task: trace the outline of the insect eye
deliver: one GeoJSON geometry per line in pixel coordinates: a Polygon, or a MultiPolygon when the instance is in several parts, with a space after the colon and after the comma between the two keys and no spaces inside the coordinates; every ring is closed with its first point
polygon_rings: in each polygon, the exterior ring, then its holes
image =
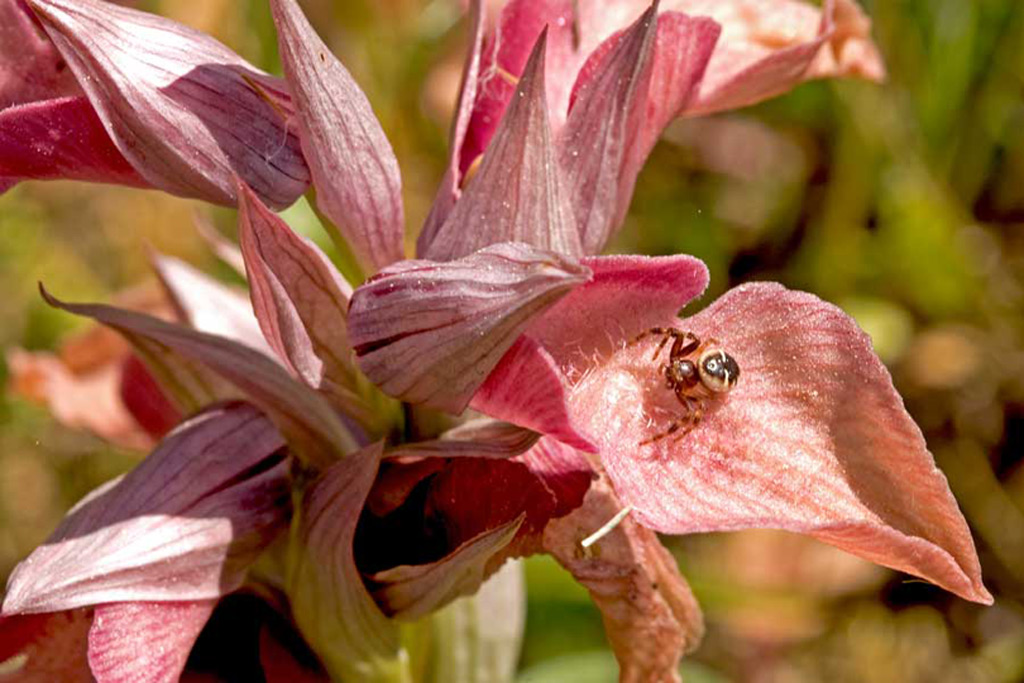
{"type": "Polygon", "coordinates": [[[710,390],[717,393],[725,393],[735,386],[740,373],[739,366],[733,358],[722,350],[716,350],[705,354],[699,361],[699,372],[702,383],[710,390]]]}

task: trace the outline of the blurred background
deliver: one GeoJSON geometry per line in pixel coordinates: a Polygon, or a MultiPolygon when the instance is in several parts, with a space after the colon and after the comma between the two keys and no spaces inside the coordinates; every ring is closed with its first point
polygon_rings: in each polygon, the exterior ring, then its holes
{"type": "MultiPolygon", "coordinates": [[[[1024,681],[1024,228],[1024,4],[1017,0],[878,0],[865,4],[891,75],[883,86],[852,82],[813,83],[756,108],[706,119],[675,122],[654,152],[639,180],[628,222],[612,250],[653,254],[692,253],[709,264],[713,280],[705,302],[740,282],[764,278],[807,290],[842,306],[869,332],[971,524],[995,607],[980,607],[806,539],[770,531],[666,539],[705,609],[709,630],[703,647],[684,665],[691,681],[1024,681]]],[[[106,300],[152,279],[145,251],[149,245],[227,278],[231,273],[216,262],[192,226],[198,210],[227,235],[234,234],[233,212],[150,192],[63,182],[21,184],[0,199],[0,346],[36,350],[54,349],[82,323],[46,307],[37,295],[36,281],[71,299],[106,300]]],[[[315,25],[366,91],[395,147],[403,172],[410,246],[431,202],[445,161],[448,123],[462,65],[465,33],[456,0],[308,0],[303,3],[315,25]]],[[[50,533],[68,507],[88,490],[132,466],[140,454],[55,423],[45,408],[8,391],[0,395],[0,578],[50,533]]],[[[551,560],[528,561],[529,601],[521,681],[612,682],[617,675],[597,613],[584,592],[551,560]]],[[[152,0],[138,5],[213,34],[261,67],[279,73],[272,23],[264,0],[152,0]]],[[[302,202],[285,214],[292,225],[326,244],[309,207],[302,202]]],[[[0,381],[10,384],[10,357],[0,364],[0,381]]]]}

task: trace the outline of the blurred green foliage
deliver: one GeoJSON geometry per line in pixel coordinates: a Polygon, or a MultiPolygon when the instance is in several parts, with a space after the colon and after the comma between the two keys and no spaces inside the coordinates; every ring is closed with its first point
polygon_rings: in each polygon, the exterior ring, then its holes
{"type": "MultiPolygon", "coordinates": [[[[854,82],[815,83],[755,108],[709,119],[674,123],[641,175],[628,222],[613,249],[626,252],[695,254],[709,263],[713,282],[705,302],[743,280],[769,279],[814,292],[845,307],[872,336],[975,532],[995,607],[981,608],[799,538],[767,532],[669,539],[707,614],[709,636],[686,668],[692,681],[1014,681],[1024,679],[1024,137],[1024,8],[1020,0],[877,0],[867,7],[891,75],[883,86],[854,82]]],[[[0,206],[0,345],[50,349],[79,322],[44,307],[35,292],[37,279],[69,299],[102,299],[147,277],[146,243],[208,269],[214,262],[190,229],[192,210],[207,211],[226,234],[234,232],[232,212],[148,192],[66,183],[25,183],[2,197],[0,206]]],[[[449,109],[458,84],[464,29],[454,0],[313,0],[303,3],[321,32],[366,90],[401,160],[411,246],[444,166],[449,109]]],[[[42,409],[9,395],[0,398],[0,576],[48,534],[70,504],[89,489],[131,465],[136,456],[55,424],[42,409]]],[[[551,560],[528,561],[530,597],[522,682],[615,680],[597,612],[585,595],[551,560]]],[[[214,34],[259,65],[276,72],[276,43],[266,2],[150,0],[141,5],[214,34]]],[[[288,217],[316,237],[312,211],[300,205],[288,217]]]]}

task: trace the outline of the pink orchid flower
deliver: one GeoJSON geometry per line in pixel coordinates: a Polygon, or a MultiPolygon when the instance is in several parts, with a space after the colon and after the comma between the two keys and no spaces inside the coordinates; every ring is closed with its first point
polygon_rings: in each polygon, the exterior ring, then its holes
{"type": "Polygon", "coordinates": [[[776,52],[734,27],[748,44],[714,72],[720,28],[713,20],[641,7],[591,34],[584,13],[543,33],[515,33],[516,2],[503,14],[504,39],[520,38],[524,59],[504,106],[473,121],[483,95],[483,21],[479,14],[453,139],[452,166],[420,240],[420,260],[402,260],[402,210],[397,162],[363,94],[313,31],[294,0],[272,0],[287,87],[271,81],[198,35],[161,20],[94,1],[27,0],[86,92],[81,100],[137,174],[159,189],[240,204],[241,251],[250,286],[251,310],[173,262],[157,263],[188,326],[103,305],[50,303],[100,321],[127,337],[184,421],[132,473],[90,495],[11,577],[0,622],[39,679],[70,666],[101,681],[125,680],[147,669],[175,681],[212,611],[251,576],[286,593],[290,618],[333,679],[362,681],[409,680],[409,663],[398,621],[416,620],[477,589],[507,558],[543,551],[553,554],[590,590],[602,614],[625,681],[676,680],[678,659],[700,640],[700,609],[656,534],[772,526],[806,533],[878,563],[919,575],[968,599],[990,603],[964,519],[870,344],[848,316],[809,295],[762,283],[737,288],[694,317],[679,321],[677,311],[707,287],[707,268],[691,257],[594,256],[621,222],[637,172],[662,127],[694,101],[707,110],[755,100],[848,61],[845,45],[863,45],[863,35],[847,29],[836,45],[838,16],[859,17],[848,2],[813,13],[813,31],[776,52]],[[216,135],[234,125],[230,113],[210,123],[204,87],[221,89],[276,117],[261,134],[292,122],[320,207],[372,278],[354,290],[323,255],[266,207],[288,202],[272,178],[258,177],[216,135]],[[665,385],[665,357],[652,352],[672,328],[717,342],[742,371],[735,389],[702,403],[703,420],[685,433],[657,439],[688,409],[665,385]],[[286,545],[284,576],[268,576],[252,563],[280,537],[286,545]],[[483,157],[471,179],[464,142],[480,125],[483,157]],[[75,642],[61,658],[39,638],[52,627],[75,642]],[[156,75],[135,60],[150,53],[163,67],[156,75]],[[461,422],[453,417],[469,407],[488,417],[461,422]],[[136,29],[161,38],[141,46],[136,29]],[[561,67],[569,47],[577,66],[561,67]]]}

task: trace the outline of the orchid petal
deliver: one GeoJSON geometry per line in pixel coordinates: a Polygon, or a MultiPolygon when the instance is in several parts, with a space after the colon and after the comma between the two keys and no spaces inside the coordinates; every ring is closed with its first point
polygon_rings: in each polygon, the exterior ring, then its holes
{"type": "Polygon", "coordinates": [[[537,340],[554,359],[561,370],[574,383],[596,357],[607,355],[628,339],[675,316],[681,308],[704,292],[710,279],[708,269],[698,258],[685,255],[654,257],[630,255],[587,257],[581,261],[594,272],[591,281],[575,289],[530,325],[528,335],[537,340]],[[596,330],[607,330],[609,334],[592,334],[596,330]]]}
{"type": "Polygon", "coordinates": [[[484,581],[487,562],[511,542],[526,518],[526,512],[513,520],[485,531],[466,541],[439,561],[420,565],[402,565],[373,574],[369,579],[381,586],[373,591],[374,599],[388,613],[398,620],[415,620],[425,616],[458,597],[474,593],[484,581]]]}
{"type": "Polygon", "coordinates": [[[278,356],[309,386],[318,390],[343,412],[365,426],[372,426],[378,418],[361,396],[366,382],[358,375],[347,332],[347,312],[351,288],[321,251],[310,242],[296,235],[282,219],[267,209],[247,187],[240,190],[239,233],[250,285],[250,293],[259,324],[278,356]]]}
{"type": "Polygon", "coordinates": [[[412,403],[421,403],[451,412],[461,412],[531,319],[589,277],[589,271],[567,258],[519,244],[510,243],[494,245],[454,262],[404,261],[384,270],[355,291],[349,311],[349,333],[361,370],[386,393],[412,403]]]}
{"type": "Polygon", "coordinates": [[[872,561],[922,577],[969,600],[990,603],[970,533],[947,484],[866,336],[846,314],[812,296],[767,283],[735,288],[699,314],[679,324],[702,339],[714,339],[735,358],[743,373],[735,389],[711,405],[699,426],[681,438],[666,438],[640,446],[680,415],[681,405],[665,385],[648,343],[618,351],[581,382],[573,399],[577,409],[589,415],[605,466],[622,500],[632,506],[638,522],[664,533],[688,533],[756,527],[783,529],[807,534],[872,561]]]}
{"type": "Polygon", "coordinates": [[[471,30],[470,44],[460,86],[456,111],[451,128],[448,166],[429,214],[420,232],[419,243],[428,244],[432,242],[438,229],[443,225],[460,194],[460,187],[462,176],[459,165],[460,154],[472,114],[477,94],[485,21],[485,4],[483,0],[471,0],[469,9],[471,30]]]}
{"type": "Polygon", "coordinates": [[[176,683],[180,677],[195,641],[213,611],[215,599],[191,602],[131,602],[100,605],[95,609],[92,626],[89,631],[88,654],[89,666],[98,683],[134,683],[143,679],[148,683],[176,683]]]}
{"type": "Polygon", "coordinates": [[[531,449],[541,436],[536,432],[505,422],[484,418],[467,422],[441,434],[438,439],[408,443],[389,450],[388,456],[447,457],[477,457],[508,458],[519,455],[531,449]]]}
{"type": "Polygon", "coordinates": [[[150,186],[123,156],[108,135],[92,104],[83,96],[70,96],[8,107],[0,112],[0,182],[6,181],[12,184],[24,179],[69,179],[144,187],[150,186]]]}
{"type": "Polygon", "coordinates": [[[323,659],[331,676],[346,680],[403,680],[400,676],[388,678],[403,667],[403,654],[396,626],[385,617],[367,591],[355,563],[353,542],[360,513],[377,473],[382,452],[382,443],[378,442],[333,465],[307,492],[299,520],[297,552],[289,569],[288,591],[298,625],[306,639],[323,659]]]}
{"type": "Polygon", "coordinates": [[[538,248],[575,256],[582,254],[579,236],[567,196],[561,186],[560,173],[551,138],[544,83],[544,55],[547,33],[541,33],[510,104],[484,156],[480,167],[445,222],[428,243],[423,241],[419,245],[419,254],[433,260],[449,260],[464,257],[491,244],[509,241],[522,242],[538,248]]]}
{"type": "Polygon", "coordinates": [[[289,488],[281,439],[273,425],[251,406],[237,404],[211,409],[188,421],[170,434],[148,458],[125,476],[99,488],[74,507],[52,536],[15,569],[9,580],[2,614],[59,611],[106,602],[203,600],[218,597],[238,586],[248,565],[275,536],[285,529],[290,507],[289,488]]]}
{"type": "Polygon", "coordinates": [[[797,0],[670,0],[668,7],[692,15],[707,15],[722,25],[723,34],[709,64],[698,95],[687,108],[687,115],[699,115],[746,106],[782,93],[810,78],[849,75],[878,80],[884,77],[884,66],[869,36],[870,23],[852,0],[826,0],[821,9],[797,0]]]}
{"type": "Polygon", "coordinates": [[[587,451],[595,451],[596,447],[587,435],[574,423],[569,404],[568,388],[564,377],[549,353],[533,339],[524,335],[517,340],[473,396],[470,406],[477,411],[550,436],[587,451]]]}
{"type": "Polygon", "coordinates": [[[694,19],[674,13],[657,16],[657,5],[652,5],[631,27],[600,45],[582,68],[573,93],[572,107],[560,141],[560,163],[566,174],[566,186],[573,200],[584,252],[599,253],[624,219],[640,168],[663,129],[679,112],[702,76],[720,31],[715,23],[705,18],[694,19]]]}
{"type": "Polygon", "coordinates": [[[370,273],[403,258],[404,223],[399,168],[391,147],[367,99],[346,69],[333,55],[314,31],[295,0],[271,0],[283,67],[297,104],[303,152],[308,160],[316,189],[318,205],[340,230],[342,236],[370,273]]]}
{"type": "Polygon", "coordinates": [[[681,655],[694,649],[702,638],[704,631],[703,619],[698,605],[689,587],[679,572],[674,559],[662,545],[654,532],[642,526],[628,516],[600,540],[589,553],[582,550],[580,543],[622,509],[606,479],[602,478],[588,494],[581,508],[567,516],[548,525],[544,535],[544,546],[589,592],[602,614],[606,633],[619,662],[621,681],[679,681],[678,665],[681,655]]]}
{"type": "Polygon", "coordinates": [[[179,319],[198,331],[231,339],[271,357],[272,352],[261,332],[251,304],[243,291],[223,284],[181,260],[154,252],[151,256],[151,262],[172,303],[177,311],[179,319]]]}
{"type": "Polygon", "coordinates": [[[269,79],[215,39],[166,19],[99,0],[26,0],[87,94],[115,145],[139,174],[154,186],[174,194],[226,204],[235,203],[234,176],[239,175],[274,207],[290,205],[308,187],[309,175],[297,137],[289,131],[280,100],[274,101],[262,92],[269,79]]]}
{"type": "Polygon", "coordinates": [[[314,465],[325,466],[356,449],[355,440],[328,404],[315,392],[292,378],[285,369],[263,354],[236,342],[165,322],[149,316],[99,304],[71,304],[60,302],[43,290],[43,295],[49,304],[75,314],[90,317],[120,332],[140,348],[163,349],[210,370],[240,389],[272,418],[298,457],[314,465]]]}

